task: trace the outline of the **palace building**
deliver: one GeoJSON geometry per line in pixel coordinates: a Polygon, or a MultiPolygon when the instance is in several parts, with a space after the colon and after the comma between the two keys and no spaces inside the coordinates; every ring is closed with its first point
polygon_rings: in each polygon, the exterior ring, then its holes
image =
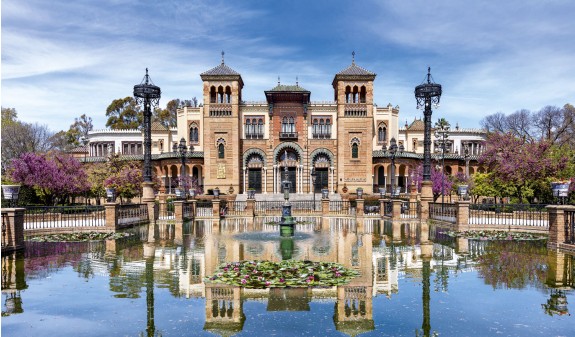
{"type": "MultiPolygon", "coordinates": [[[[377,191],[380,186],[390,189],[391,162],[389,153],[382,150],[394,137],[404,150],[395,156],[395,183],[405,193],[410,167],[416,167],[423,159],[423,121],[417,120],[400,128],[399,107],[389,104],[381,108],[374,101],[374,81],[376,74],[354,63],[334,75],[333,82],[334,101],[311,101],[311,93],[297,83],[288,85],[278,82],[276,86],[264,92],[265,101],[247,102],[242,99],[244,83],[241,74],[227,65],[223,59],[219,65],[200,74],[203,84],[203,94],[199,106],[190,106],[178,109],[177,128],[168,129],[157,123],[152,124],[152,161],[156,175],[162,178],[165,192],[173,188],[173,180],[182,173],[180,156],[172,151],[172,145],[183,137],[193,152],[187,154],[185,173],[198,179],[206,193],[217,187],[224,192],[233,194],[244,193],[251,188],[262,194],[281,193],[281,182],[287,176],[291,184],[291,192],[303,194],[327,188],[332,193],[341,193],[344,189],[354,191],[361,186],[367,194],[377,191]],[[312,168],[316,174],[315,184],[311,178],[312,168]]],[[[90,132],[86,161],[102,161],[112,151],[128,159],[143,160],[143,133],[138,130],[98,130],[90,132]]],[[[451,129],[444,156],[447,174],[468,171],[470,175],[482,168],[476,163],[486,132],[476,129],[460,129],[451,129]]],[[[432,137],[432,161],[441,157],[441,146],[432,137]]]]}

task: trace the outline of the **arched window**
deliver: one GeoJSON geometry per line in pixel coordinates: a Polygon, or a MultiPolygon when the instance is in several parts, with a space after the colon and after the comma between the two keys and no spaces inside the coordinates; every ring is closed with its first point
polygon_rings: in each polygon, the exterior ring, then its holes
{"type": "Polygon", "coordinates": [[[282,131],[284,133],[288,132],[288,121],[287,117],[283,117],[282,122],[281,132],[282,131]]]}
{"type": "Polygon", "coordinates": [[[245,134],[246,138],[250,138],[251,134],[250,136],[250,132],[251,120],[250,119],[246,119],[245,126],[245,134]]]}
{"type": "Polygon", "coordinates": [[[197,124],[194,123],[190,125],[189,138],[191,143],[198,143],[199,141],[199,132],[197,124]]]}
{"type": "Polygon", "coordinates": [[[366,88],[365,86],[361,86],[360,95],[360,103],[366,103],[366,88]]]}
{"type": "Polygon", "coordinates": [[[221,159],[225,158],[225,152],[224,145],[225,144],[221,143],[218,146],[218,158],[221,159]]]}
{"type": "Polygon", "coordinates": [[[359,87],[355,86],[353,88],[353,103],[358,103],[359,99],[359,95],[358,88],[359,87]]]}
{"type": "Polygon", "coordinates": [[[289,119],[289,123],[288,132],[292,132],[291,133],[295,132],[295,126],[293,117],[290,117],[289,119]]]}
{"type": "Polygon", "coordinates": [[[225,141],[223,138],[219,138],[216,143],[218,154],[218,158],[220,159],[224,159],[225,157],[225,141]]]}
{"type": "Polygon", "coordinates": [[[386,142],[387,138],[387,129],[385,124],[381,123],[378,128],[378,143],[382,143],[386,142]]]}
{"type": "Polygon", "coordinates": [[[211,86],[210,91],[210,103],[216,103],[216,90],[215,86],[211,86]]]}
{"type": "Polygon", "coordinates": [[[226,86],[225,93],[225,99],[224,103],[231,103],[231,88],[228,86],[226,86]]]}
{"type": "Polygon", "coordinates": [[[351,103],[351,90],[350,86],[346,86],[345,93],[345,97],[346,103],[351,103]]]}
{"type": "Polygon", "coordinates": [[[260,118],[258,121],[258,138],[263,138],[264,132],[263,121],[264,120],[260,118]]]}
{"type": "Polygon", "coordinates": [[[358,153],[360,141],[359,140],[357,137],[354,137],[351,141],[351,150],[352,158],[359,158],[359,153],[358,153]]]}
{"type": "Polygon", "coordinates": [[[222,86],[219,86],[218,88],[217,103],[223,103],[224,97],[224,90],[222,86]]]}

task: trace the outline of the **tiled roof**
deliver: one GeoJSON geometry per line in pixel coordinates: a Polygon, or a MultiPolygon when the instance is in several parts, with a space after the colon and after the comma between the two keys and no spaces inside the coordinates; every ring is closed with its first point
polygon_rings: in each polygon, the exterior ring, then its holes
{"type": "Polygon", "coordinates": [[[375,76],[376,74],[356,65],[354,61],[350,66],[336,74],[339,75],[350,75],[355,76],[360,75],[375,76]]]}
{"type": "Polygon", "coordinates": [[[88,151],[88,146],[79,146],[77,147],[72,149],[67,152],[71,153],[84,153],[88,151]]]}
{"type": "Polygon", "coordinates": [[[425,126],[424,122],[420,119],[415,119],[407,128],[407,130],[412,131],[424,131],[425,127],[425,126]]]}
{"type": "Polygon", "coordinates": [[[168,131],[168,128],[160,123],[161,122],[155,121],[151,123],[151,130],[154,131],[168,131]]]}
{"type": "Polygon", "coordinates": [[[235,76],[240,75],[240,74],[226,65],[222,62],[221,64],[199,75],[204,76],[204,75],[211,76],[217,75],[215,76],[237,75],[235,76]]]}
{"type": "Polygon", "coordinates": [[[278,84],[277,86],[272,89],[268,90],[271,92],[310,92],[304,88],[299,86],[300,85],[284,85],[278,84]]]}
{"type": "MultiPolygon", "coordinates": [[[[395,154],[397,158],[416,159],[423,160],[424,155],[423,153],[405,152],[395,154]]],[[[444,158],[447,160],[465,160],[465,157],[463,155],[455,153],[446,153],[444,158]]],[[[372,152],[373,158],[390,158],[390,153],[385,153],[381,150],[376,150],[372,152]]],[[[442,160],[442,155],[437,153],[431,153],[430,155],[432,160],[442,160]]],[[[479,155],[470,155],[468,160],[475,161],[479,159],[479,155]]]]}

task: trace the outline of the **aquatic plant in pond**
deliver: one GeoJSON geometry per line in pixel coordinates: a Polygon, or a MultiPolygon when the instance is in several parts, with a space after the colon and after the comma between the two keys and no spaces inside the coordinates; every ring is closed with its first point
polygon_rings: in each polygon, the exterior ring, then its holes
{"type": "Polygon", "coordinates": [[[78,232],[74,233],[70,233],[52,234],[35,236],[28,239],[31,241],[40,242],[75,242],[92,241],[109,240],[113,240],[131,236],[132,234],[125,232],[121,233],[105,232],[78,232]]]}
{"type": "Polygon", "coordinates": [[[470,239],[487,240],[527,241],[536,240],[546,240],[547,236],[535,234],[520,232],[494,231],[484,230],[482,231],[463,231],[459,232],[451,231],[443,232],[447,235],[451,237],[461,237],[470,239]]]}
{"type": "Polygon", "coordinates": [[[210,277],[206,278],[206,282],[221,283],[248,288],[293,287],[324,287],[344,285],[350,282],[354,277],[359,276],[359,272],[346,268],[341,264],[329,262],[320,262],[288,260],[278,262],[264,261],[259,261],[245,261],[226,263],[220,265],[214,274],[210,277]]]}

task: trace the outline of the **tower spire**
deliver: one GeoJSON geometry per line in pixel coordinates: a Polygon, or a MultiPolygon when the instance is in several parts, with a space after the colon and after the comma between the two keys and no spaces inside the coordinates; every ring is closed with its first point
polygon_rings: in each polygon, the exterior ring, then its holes
{"type": "Polygon", "coordinates": [[[225,53],[223,50],[221,53],[221,64],[224,64],[224,57],[225,53]]]}

